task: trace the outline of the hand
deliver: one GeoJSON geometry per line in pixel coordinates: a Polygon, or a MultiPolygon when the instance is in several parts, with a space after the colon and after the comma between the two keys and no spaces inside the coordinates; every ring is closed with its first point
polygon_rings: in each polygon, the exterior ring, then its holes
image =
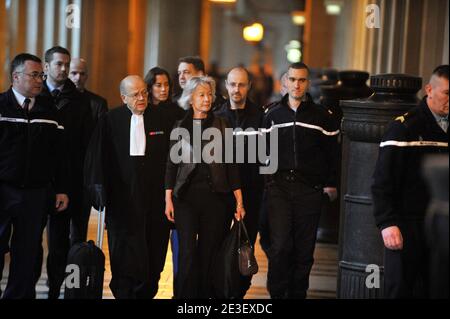
{"type": "Polygon", "coordinates": [[[244,207],[242,206],[237,206],[236,211],[234,216],[237,221],[238,219],[238,221],[244,218],[246,213],[244,207]]]}
{"type": "Polygon", "coordinates": [[[165,214],[168,220],[172,222],[173,223],[175,222],[174,215],[174,210],[173,203],[171,199],[169,200],[166,199],[166,203],[165,214]]]}
{"type": "Polygon", "coordinates": [[[67,195],[65,194],[56,194],[56,197],[55,208],[57,212],[61,212],[67,209],[69,201],[69,199],[67,195]]]}
{"type": "Polygon", "coordinates": [[[403,249],[403,240],[402,235],[400,229],[396,226],[391,226],[382,230],[382,235],[385,247],[392,250],[399,250],[403,249]]]}
{"type": "Polygon", "coordinates": [[[323,193],[327,194],[331,202],[337,199],[337,189],[334,187],[324,187],[323,189],[323,193]]]}

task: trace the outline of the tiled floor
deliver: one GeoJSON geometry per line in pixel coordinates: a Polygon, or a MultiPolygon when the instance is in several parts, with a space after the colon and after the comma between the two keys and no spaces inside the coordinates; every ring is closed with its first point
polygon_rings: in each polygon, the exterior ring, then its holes
{"type": "MultiPolygon", "coordinates": [[[[336,292],[337,254],[337,245],[319,244],[316,245],[315,256],[315,261],[310,278],[310,288],[308,292],[308,298],[336,298],[336,292]]],[[[267,258],[258,243],[256,246],[256,256],[259,266],[259,271],[253,278],[251,287],[246,296],[246,299],[268,299],[269,295],[266,288],[267,271],[268,267],[267,258]]],[[[164,270],[161,277],[157,299],[168,299],[172,297],[172,268],[171,251],[169,247],[164,270]]],[[[106,238],[107,234],[105,231],[103,250],[106,256],[106,266],[103,298],[108,299],[114,298],[108,286],[111,278],[108,249],[106,238]]],[[[47,298],[48,289],[46,285],[47,276],[44,265],[42,275],[37,286],[37,299],[43,299],[47,298]]],[[[88,239],[95,240],[97,228],[97,213],[92,213],[89,226],[88,239]]],[[[9,257],[7,254],[3,280],[0,282],[3,290],[5,286],[9,262],[9,257]]]]}

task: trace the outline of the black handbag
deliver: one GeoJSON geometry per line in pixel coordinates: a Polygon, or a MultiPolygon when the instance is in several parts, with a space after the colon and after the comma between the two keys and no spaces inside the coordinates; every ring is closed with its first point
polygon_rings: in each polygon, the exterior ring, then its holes
{"type": "Polygon", "coordinates": [[[226,237],[217,253],[215,260],[214,269],[212,276],[214,293],[216,298],[229,299],[239,298],[241,294],[241,277],[238,264],[238,250],[240,245],[238,240],[239,238],[239,228],[236,221],[235,222],[226,237]]]}
{"type": "Polygon", "coordinates": [[[243,219],[238,222],[239,226],[239,238],[238,242],[239,242],[238,254],[239,270],[242,276],[252,276],[258,272],[258,265],[254,253],[254,248],[251,244],[243,219]],[[241,233],[245,234],[243,238],[241,238],[241,233]]]}

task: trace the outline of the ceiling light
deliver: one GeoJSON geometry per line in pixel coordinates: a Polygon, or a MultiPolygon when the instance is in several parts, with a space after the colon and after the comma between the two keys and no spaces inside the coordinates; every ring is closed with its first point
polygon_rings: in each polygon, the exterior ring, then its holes
{"type": "Polygon", "coordinates": [[[244,27],[243,32],[243,36],[246,41],[254,42],[258,42],[262,40],[263,39],[264,31],[263,25],[259,23],[254,23],[253,25],[244,27]]]}
{"type": "Polygon", "coordinates": [[[293,11],[291,14],[292,18],[292,22],[296,25],[304,25],[306,22],[306,18],[302,11],[293,11]]]}

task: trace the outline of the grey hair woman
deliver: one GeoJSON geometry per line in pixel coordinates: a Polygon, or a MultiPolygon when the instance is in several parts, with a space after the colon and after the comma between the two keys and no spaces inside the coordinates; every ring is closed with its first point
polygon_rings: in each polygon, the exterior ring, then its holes
{"type": "MultiPolygon", "coordinates": [[[[179,266],[175,284],[175,298],[183,299],[192,298],[210,298],[214,296],[211,278],[214,253],[219,248],[225,237],[230,225],[232,217],[229,210],[229,199],[234,195],[236,206],[234,217],[240,219],[245,217],[238,167],[234,164],[223,161],[208,163],[202,159],[200,163],[194,162],[189,163],[173,161],[169,155],[167,163],[166,176],[166,205],[165,214],[170,222],[175,222],[179,238],[179,266]]],[[[215,116],[211,110],[212,103],[215,95],[215,81],[209,77],[193,77],[188,82],[179,101],[180,106],[188,110],[185,118],[177,123],[176,127],[186,128],[192,137],[189,142],[192,150],[194,126],[202,132],[210,127],[221,131],[222,145],[226,145],[223,140],[225,136],[224,128],[229,126],[225,119],[215,116]]],[[[203,151],[203,147],[210,141],[199,141],[203,151]]]]}

